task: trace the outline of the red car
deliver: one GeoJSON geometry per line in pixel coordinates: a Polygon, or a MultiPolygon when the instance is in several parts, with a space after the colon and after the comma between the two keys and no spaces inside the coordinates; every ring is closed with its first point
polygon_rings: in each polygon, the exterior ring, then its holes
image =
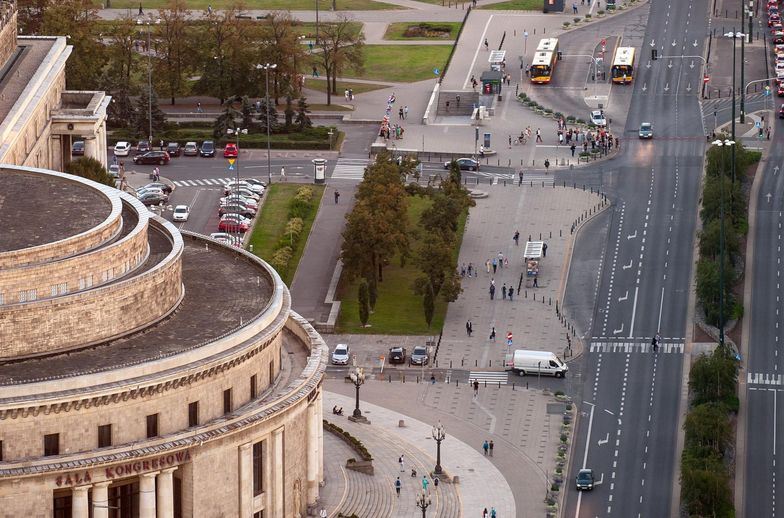
{"type": "Polygon", "coordinates": [[[773,27],[775,23],[780,23],[781,21],[780,17],[778,13],[775,13],[770,15],[768,22],[768,27],[773,27]]]}
{"type": "Polygon", "coordinates": [[[780,97],[784,97],[784,84],[780,83],[779,82],[777,89],[777,95],[780,97]]]}
{"type": "Polygon", "coordinates": [[[223,217],[219,223],[218,230],[221,232],[238,232],[244,233],[249,230],[249,225],[235,218],[229,217],[223,217]]]}
{"type": "Polygon", "coordinates": [[[238,149],[236,143],[227,143],[224,149],[223,154],[224,158],[238,158],[238,149]]]}

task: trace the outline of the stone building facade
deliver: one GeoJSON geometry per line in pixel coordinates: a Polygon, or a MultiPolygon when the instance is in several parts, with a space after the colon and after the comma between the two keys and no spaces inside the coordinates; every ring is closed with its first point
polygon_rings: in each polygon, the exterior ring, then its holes
{"type": "Polygon", "coordinates": [[[319,485],[323,480],[322,381],[327,359],[327,345],[307,321],[292,311],[289,291],[273,269],[253,255],[196,234],[178,231],[172,224],[152,214],[132,196],[94,182],[43,169],[9,166],[0,169],[0,192],[8,194],[0,205],[0,219],[7,223],[0,242],[0,516],[103,518],[130,516],[144,518],[206,517],[291,518],[305,516],[317,502],[319,485]],[[14,193],[56,189],[66,200],[51,210],[58,218],[35,213],[19,218],[29,200],[14,193]]]}

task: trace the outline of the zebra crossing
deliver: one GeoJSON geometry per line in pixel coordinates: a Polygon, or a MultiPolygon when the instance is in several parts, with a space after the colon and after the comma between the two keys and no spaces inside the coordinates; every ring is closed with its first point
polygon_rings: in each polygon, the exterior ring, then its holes
{"type": "Polygon", "coordinates": [[[210,186],[221,186],[225,185],[230,182],[237,179],[234,177],[228,177],[230,178],[210,179],[179,180],[172,181],[173,184],[178,187],[210,186]]]}
{"type": "Polygon", "coordinates": [[[554,174],[545,174],[529,173],[523,175],[523,185],[534,186],[534,187],[539,186],[552,187],[555,182],[554,174]]]}
{"type": "MultiPolygon", "coordinates": [[[[592,341],[590,344],[590,352],[601,353],[651,353],[653,352],[650,340],[643,340],[639,341],[592,341]]],[[[680,341],[667,342],[663,341],[658,344],[658,353],[684,354],[684,342],[680,341]]]]}
{"type": "Polygon", "coordinates": [[[782,378],[782,374],[754,373],[749,372],[747,375],[747,384],[769,385],[773,385],[780,386],[784,384],[784,379],[782,378]]]}
{"type": "Polygon", "coordinates": [[[342,179],[363,180],[365,169],[372,161],[365,159],[339,158],[332,174],[330,178],[337,179],[342,179]]]}
{"type": "Polygon", "coordinates": [[[496,385],[500,384],[505,386],[508,382],[508,372],[504,371],[469,371],[469,383],[473,383],[474,379],[481,384],[487,383],[496,385]]]}

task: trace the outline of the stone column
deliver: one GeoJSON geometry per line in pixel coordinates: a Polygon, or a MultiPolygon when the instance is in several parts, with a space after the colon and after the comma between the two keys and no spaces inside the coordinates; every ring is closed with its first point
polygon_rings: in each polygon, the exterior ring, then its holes
{"type": "Polygon", "coordinates": [[[89,513],[88,490],[91,486],[80,486],[72,488],[72,518],[89,518],[89,513]]]}
{"type": "Polygon", "coordinates": [[[273,446],[274,450],[273,461],[272,489],[273,499],[273,509],[272,516],[279,517],[284,516],[284,465],[285,461],[284,454],[284,429],[281,428],[273,432],[273,446]]]}
{"type": "Polygon", "coordinates": [[[241,444],[238,450],[239,478],[239,518],[248,518],[252,515],[253,509],[253,483],[253,466],[252,443],[241,444]]]}
{"type": "Polygon", "coordinates": [[[174,501],[173,472],[178,468],[168,468],[161,471],[157,476],[157,518],[173,518],[174,514],[174,501]]]}
{"type": "Polygon", "coordinates": [[[92,497],[93,513],[93,518],[108,518],[109,514],[108,486],[110,485],[110,482],[101,482],[93,485],[92,497]]]}
{"type": "Polygon", "coordinates": [[[320,387],[318,398],[317,396],[318,408],[317,410],[319,419],[318,428],[318,449],[319,451],[318,460],[319,465],[318,480],[320,486],[324,480],[324,466],[323,462],[324,444],[323,417],[323,392],[320,387]]]}
{"type": "Polygon", "coordinates": [[[52,134],[50,138],[49,148],[49,159],[48,168],[57,171],[62,171],[63,167],[62,140],[62,136],[60,135],[52,134]]]}
{"type": "Polygon", "coordinates": [[[153,472],[151,473],[145,473],[139,477],[139,518],[156,518],[156,475],[160,472],[153,472]]]}
{"type": "Polygon", "coordinates": [[[318,434],[318,426],[321,421],[321,416],[318,412],[318,401],[316,397],[312,402],[308,404],[307,413],[307,437],[306,441],[307,463],[307,504],[311,505],[315,504],[318,498],[319,491],[318,468],[319,458],[318,443],[319,439],[318,434]]]}
{"type": "Polygon", "coordinates": [[[100,161],[97,146],[97,138],[93,135],[84,137],[85,146],[84,155],[86,157],[91,157],[95,159],[100,161]]]}

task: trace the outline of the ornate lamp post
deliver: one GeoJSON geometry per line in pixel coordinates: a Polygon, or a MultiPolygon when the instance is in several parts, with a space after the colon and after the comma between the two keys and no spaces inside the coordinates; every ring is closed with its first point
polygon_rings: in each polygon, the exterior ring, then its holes
{"type": "Polygon", "coordinates": [[[356,389],[356,404],[351,419],[358,421],[366,421],[366,418],[362,414],[359,405],[359,399],[360,387],[365,383],[365,376],[363,368],[360,367],[355,364],[350,374],[350,378],[356,389]]]}
{"type": "Polygon", "coordinates": [[[437,475],[441,475],[443,472],[441,464],[441,442],[445,440],[446,436],[445,428],[439,420],[438,425],[433,427],[431,433],[433,438],[436,442],[437,446],[437,459],[435,468],[434,473],[437,475]]]}
{"type": "Polygon", "coordinates": [[[267,147],[267,159],[268,179],[268,183],[270,186],[272,182],[271,178],[270,149],[271,146],[270,141],[269,95],[269,69],[276,70],[277,64],[265,63],[267,64],[256,64],[256,70],[265,70],[266,75],[265,104],[266,115],[267,147]]]}
{"type": "Polygon", "coordinates": [[[426,513],[427,509],[431,504],[431,500],[429,496],[423,488],[422,493],[417,495],[416,500],[416,506],[422,510],[422,517],[426,518],[426,513]]]}
{"type": "Polygon", "coordinates": [[[137,19],[137,25],[147,25],[147,47],[146,49],[148,57],[148,125],[149,123],[148,132],[148,136],[150,144],[150,148],[152,148],[152,94],[151,71],[151,58],[152,54],[151,43],[151,26],[154,24],[160,24],[162,20],[153,18],[152,14],[150,14],[150,18],[146,20],[144,19],[137,19]]]}

